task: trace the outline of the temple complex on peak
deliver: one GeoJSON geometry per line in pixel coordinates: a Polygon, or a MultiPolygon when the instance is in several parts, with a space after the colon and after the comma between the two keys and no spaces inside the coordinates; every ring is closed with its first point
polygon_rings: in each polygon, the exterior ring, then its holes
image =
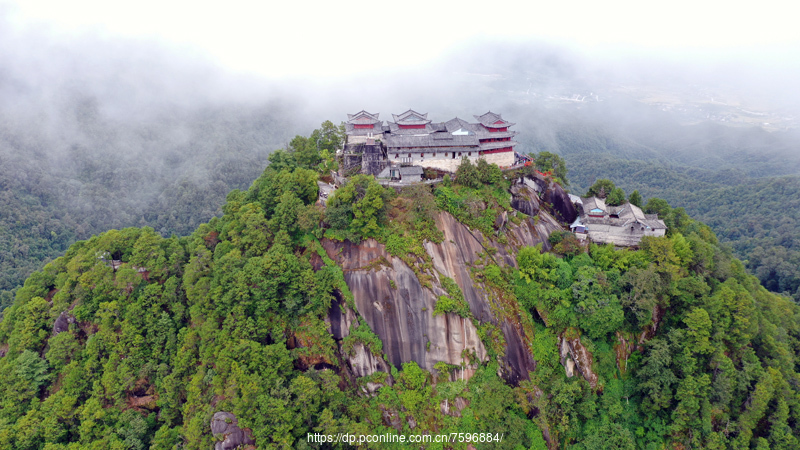
{"type": "Polygon", "coordinates": [[[427,114],[409,110],[401,114],[392,114],[393,121],[384,124],[377,114],[362,111],[348,115],[348,120],[345,124],[347,140],[344,150],[344,163],[346,171],[360,164],[363,172],[382,178],[402,179],[401,174],[421,173],[420,169],[412,170],[408,166],[417,166],[454,172],[465,156],[474,163],[480,158],[502,167],[511,166],[516,162],[513,147],[518,144],[511,139],[518,133],[508,129],[515,124],[503,119],[500,114],[489,112],[479,116],[473,116],[477,122],[470,122],[457,118],[444,122],[431,122],[427,114]]]}

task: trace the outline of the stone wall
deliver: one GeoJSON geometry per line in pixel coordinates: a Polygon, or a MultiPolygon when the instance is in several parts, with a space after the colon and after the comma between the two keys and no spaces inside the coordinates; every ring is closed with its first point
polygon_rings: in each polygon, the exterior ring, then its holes
{"type": "Polygon", "coordinates": [[[514,162],[514,152],[512,151],[478,156],[478,151],[473,151],[471,157],[468,152],[463,152],[461,157],[457,156],[454,158],[451,156],[453,152],[436,152],[436,158],[432,152],[423,153],[427,156],[421,157],[421,152],[407,153],[395,153],[389,152],[388,157],[389,162],[399,162],[410,159],[412,165],[433,168],[443,170],[450,172],[455,172],[460,164],[463,157],[466,156],[474,165],[480,157],[484,159],[490,164],[496,164],[501,167],[511,166],[514,162]],[[395,155],[400,155],[396,159],[395,155]]]}
{"type": "MultiPolygon", "coordinates": [[[[363,144],[367,142],[368,136],[364,135],[347,135],[347,139],[346,144],[363,144]]],[[[383,135],[382,133],[373,133],[373,137],[376,141],[380,141],[383,135]]]]}
{"type": "Polygon", "coordinates": [[[590,224],[588,227],[588,234],[590,239],[595,242],[602,243],[609,243],[620,246],[635,246],[639,244],[643,236],[665,236],[665,230],[661,229],[646,231],[634,230],[632,231],[628,228],[619,227],[610,225],[596,224],[590,224]]]}
{"type": "Polygon", "coordinates": [[[496,164],[501,167],[505,167],[510,166],[514,164],[514,151],[509,151],[507,152],[496,153],[483,155],[481,156],[490,164],[496,164]]]}

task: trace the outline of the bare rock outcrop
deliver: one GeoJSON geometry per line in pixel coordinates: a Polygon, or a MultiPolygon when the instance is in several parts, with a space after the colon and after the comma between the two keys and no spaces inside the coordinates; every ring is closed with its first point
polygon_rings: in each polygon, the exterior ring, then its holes
{"type": "Polygon", "coordinates": [[[543,200],[551,205],[552,210],[557,219],[558,219],[563,223],[572,223],[578,216],[577,210],[564,189],[557,183],[550,181],[543,195],[543,200]]]}
{"type": "Polygon", "coordinates": [[[213,436],[219,440],[214,445],[214,450],[255,449],[255,442],[252,437],[250,429],[241,429],[238,425],[238,421],[234,414],[221,411],[214,414],[211,421],[210,425],[213,436]]]}
{"type": "Polygon", "coordinates": [[[542,209],[538,214],[538,219],[529,218],[523,221],[519,226],[515,226],[509,229],[507,233],[510,249],[504,253],[507,255],[505,259],[506,263],[516,266],[516,251],[525,246],[534,246],[540,244],[542,245],[542,250],[547,251],[552,248],[548,240],[550,234],[563,229],[557,220],[551,215],[542,209]]]}
{"type": "Polygon", "coordinates": [[[569,345],[566,339],[561,338],[559,341],[559,347],[560,361],[565,370],[567,378],[570,378],[574,376],[575,372],[575,363],[570,351],[569,345]]]}
{"type": "MultiPolygon", "coordinates": [[[[439,276],[452,278],[460,288],[473,316],[480,322],[494,322],[503,333],[506,343],[506,354],[504,360],[504,377],[513,384],[529,378],[528,373],[536,368],[529,345],[532,336],[526,336],[521,327],[496,319],[489,301],[490,295],[472,280],[470,266],[483,262],[480,255],[492,254],[496,263],[503,265],[516,265],[516,248],[541,244],[548,248],[547,239],[552,231],[561,229],[557,220],[544,211],[539,211],[539,219],[528,218],[518,225],[508,222],[505,226],[509,243],[501,244],[465,226],[448,213],[438,213],[436,226],[445,233],[442,243],[425,242],[424,246],[432,261],[435,276],[430,287],[423,287],[414,271],[403,261],[390,255],[380,243],[370,239],[357,244],[322,240],[326,253],[343,268],[345,281],[353,295],[358,312],[380,338],[388,361],[397,367],[408,361],[416,361],[423,369],[430,370],[440,361],[455,365],[467,364],[467,368],[458,375],[468,379],[474,373],[468,355],[482,362],[488,355],[472,321],[454,314],[433,315],[438,296],[447,294],[441,287],[439,276]]],[[[334,305],[328,316],[332,335],[339,340],[346,336],[355,316],[339,305],[334,305]]],[[[364,376],[377,370],[383,371],[379,363],[365,359],[367,352],[349,363],[355,376],[364,376]]],[[[526,195],[536,196],[535,191],[529,190],[526,195]]]]}
{"type": "Polygon", "coordinates": [[[636,338],[630,333],[617,331],[616,334],[617,342],[614,346],[615,355],[618,368],[623,375],[627,372],[628,362],[629,357],[636,348],[636,338]]]}
{"type": "Polygon", "coordinates": [[[455,417],[461,417],[461,411],[469,405],[470,401],[465,399],[462,397],[456,397],[452,402],[446,399],[440,402],[440,410],[442,414],[449,415],[455,417]]]}
{"type": "Polygon", "coordinates": [[[328,324],[330,332],[334,339],[340,340],[349,335],[349,331],[351,327],[357,320],[355,312],[347,306],[343,299],[337,298],[338,301],[332,302],[327,315],[325,319],[328,324]]]}
{"type": "Polygon", "coordinates": [[[364,345],[360,343],[356,343],[354,346],[348,361],[355,377],[365,377],[379,371],[389,372],[390,370],[382,359],[374,355],[366,349],[364,345]]]}
{"type": "Polygon", "coordinates": [[[659,326],[667,310],[661,306],[657,304],[654,307],[651,315],[652,319],[650,323],[646,326],[640,334],[638,340],[638,349],[642,351],[646,342],[654,337],[659,326]]]}
{"type": "Polygon", "coordinates": [[[378,407],[381,409],[382,416],[382,420],[384,425],[392,428],[401,433],[403,427],[401,426],[403,425],[399,414],[395,410],[389,409],[382,405],[378,407]]]}
{"type": "Polygon", "coordinates": [[[580,373],[593,389],[597,389],[598,375],[592,371],[593,358],[591,354],[582,344],[576,330],[569,329],[559,336],[559,347],[565,369],[569,375],[571,369],[568,369],[570,360],[574,363],[574,367],[580,373]]]}
{"type": "MultiPolygon", "coordinates": [[[[547,238],[553,231],[561,230],[561,226],[554,218],[544,211],[539,211],[539,219],[528,218],[518,225],[509,224],[506,235],[510,244],[504,245],[483,236],[479,231],[470,229],[456,220],[452,215],[440,212],[436,221],[437,227],[444,232],[444,240],[438,244],[426,241],[425,249],[432,258],[433,265],[437,272],[454,279],[461,289],[473,315],[482,322],[488,321],[498,323],[490,307],[487,293],[474,283],[470,275],[470,267],[480,261],[479,253],[494,253],[493,259],[500,264],[516,266],[516,250],[525,246],[534,246],[541,243],[545,249],[551,248],[547,238]]],[[[506,344],[506,354],[504,360],[504,376],[509,383],[516,385],[520,381],[529,379],[528,372],[535,370],[535,362],[529,348],[529,343],[533,336],[527,336],[522,329],[502,320],[498,325],[503,333],[506,344]]]]}
{"type": "Polygon", "coordinates": [[[64,331],[68,331],[69,325],[76,322],[75,317],[68,311],[63,311],[58,317],[55,321],[54,324],[51,336],[55,336],[64,331]]]}
{"type": "Polygon", "coordinates": [[[502,214],[498,215],[497,219],[495,221],[494,227],[496,230],[500,230],[504,228],[508,222],[508,215],[506,211],[503,211],[502,214]]]}
{"type": "MultiPolygon", "coordinates": [[[[433,370],[434,365],[440,361],[456,365],[466,362],[465,352],[476,355],[479,361],[486,360],[486,351],[472,322],[454,314],[433,315],[437,297],[447,293],[436,284],[430,289],[423,287],[412,269],[400,259],[392,257],[383,246],[374,240],[370,239],[358,244],[323,240],[324,249],[344,270],[345,281],[353,294],[356,306],[360,314],[382,341],[384,351],[391,363],[398,367],[405,362],[414,361],[427,370],[433,370]]],[[[468,368],[465,375],[470,377],[475,370],[468,368]]]]}
{"type": "Polygon", "coordinates": [[[522,330],[506,321],[503,321],[500,328],[503,332],[506,343],[505,355],[504,360],[506,372],[503,377],[512,385],[517,386],[521,381],[530,379],[529,372],[535,371],[536,363],[530,350],[530,342],[534,336],[528,335],[522,330]]]}
{"type": "Polygon", "coordinates": [[[540,201],[537,192],[524,184],[519,184],[512,186],[511,191],[512,196],[511,203],[511,207],[520,212],[529,216],[533,216],[537,215],[540,209],[540,201]]]}
{"type": "Polygon", "coordinates": [[[377,372],[383,372],[387,374],[384,383],[367,382],[362,384],[362,389],[365,393],[372,394],[385,384],[392,385],[394,380],[390,377],[391,367],[381,356],[376,356],[361,342],[355,342],[349,350],[345,351],[343,340],[350,335],[351,328],[359,325],[357,314],[352,310],[342,298],[337,297],[337,301],[333,302],[325,319],[329,326],[329,330],[334,339],[338,341],[341,368],[352,383],[358,378],[370,376],[377,372]]]}

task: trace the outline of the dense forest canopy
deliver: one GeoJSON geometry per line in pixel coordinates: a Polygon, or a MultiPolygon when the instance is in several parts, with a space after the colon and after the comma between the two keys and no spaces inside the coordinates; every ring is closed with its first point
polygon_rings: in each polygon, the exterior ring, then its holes
{"type": "Polygon", "coordinates": [[[256,107],[217,107],[212,105],[200,110],[170,111],[137,125],[119,123],[91,108],[91,99],[86,99],[89,110],[68,111],[76,115],[74,123],[61,126],[74,132],[75,136],[53,136],[31,133],[30,128],[0,127],[0,236],[0,297],[4,306],[10,303],[11,291],[44,262],[62,254],[72,242],[113,228],[150,225],[162,236],[189,234],[200,224],[220,213],[220,206],[230,189],[247,186],[267,162],[268,155],[286,139],[285,130],[289,125],[283,116],[293,109],[278,103],[256,107]]]}
{"type": "Polygon", "coordinates": [[[671,224],[667,238],[644,238],[638,250],[577,244],[569,232],[553,232],[548,239],[551,253],[537,247],[513,247],[510,229],[495,227],[497,216],[510,215],[509,227],[542,221],[548,206],[531,218],[510,208],[508,190],[515,175],[505,178],[496,166],[463,164],[455,178],[433,186],[414,186],[398,193],[365,176],[354,176],[329,199],[327,209],[317,204],[317,180],[326,166],[322,152],[305,146],[305,137],[278,155],[280,171],[271,165],[245,191],[231,190],[220,215],[199,226],[187,237],[163,237],[151,227],[111,230],[71,245],[64,254],[28,278],[0,323],[0,447],[14,449],[134,449],[209,448],[223,436],[213,436],[208,425],[216,411],[233,412],[242,428],[250,429],[257,448],[316,448],[307,433],[497,433],[502,442],[476,443],[477,448],[602,448],[797,448],[800,413],[797,365],[800,310],[790,299],[768,292],[718,240],[711,229],[657,198],[645,200],[671,224]],[[484,361],[467,358],[475,373],[466,381],[450,375],[465,368],[441,363],[431,372],[408,360],[362,377],[347,377],[353,357],[366,352],[379,359],[387,351],[355,306],[342,269],[322,247],[357,243],[372,238],[399,262],[377,262],[375,266],[407,264],[422,285],[443,287],[435,309],[422,314],[451,316],[477,324],[488,356],[484,361]],[[487,252],[470,270],[470,286],[442,278],[431,265],[426,243],[442,241],[445,230],[436,228],[437,217],[450,214],[475,232],[515,252],[513,265],[487,252]],[[507,349],[496,325],[509,319],[529,337],[524,350],[535,358],[535,368],[516,384],[501,377],[507,349]],[[473,316],[462,295],[474,282],[495,304],[495,321],[473,316]],[[328,320],[332,310],[352,311],[356,318],[345,338],[334,338],[328,320]]]}

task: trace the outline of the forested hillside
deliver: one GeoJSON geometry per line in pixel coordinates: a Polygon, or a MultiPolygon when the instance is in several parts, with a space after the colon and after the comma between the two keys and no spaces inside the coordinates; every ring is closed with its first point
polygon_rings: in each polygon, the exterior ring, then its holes
{"type": "MultiPolygon", "coordinates": [[[[766,291],[718,241],[711,229],[662,205],[661,213],[673,223],[666,238],[645,238],[638,250],[615,250],[609,246],[580,246],[571,234],[545,226],[562,212],[544,200],[564,194],[558,184],[535,174],[503,176],[497,166],[462,164],[454,180],[398,191],[380,186],[371,177],[357,176],[335,191],[325,208],[317,203],[319,171],[333,162],[311,144],[276,153],[271,164],[247,191],[232,190],[223,208],[223,215],[198,226],[190,236],[165,238],[149,227],[112,230],[71,245],[65,254],[28,278],[0,323],[0,447],[13,449],[168,448],[208,449],[231,436],[210,431],[215,413],[232,413],[245,433],[236,435],[260,448],[318,448],[307,433],[412,434],[466,433],[477,448],[770,448],[797,449],[800,414],[797,365],[800,308],[786,298],[766,291]],[[447,332],[413,343],[423,357],[412,359],[391,341],[391,326],[375,319],[398,309],[407,311],[406,321],[414,328],[444,320],[447,332]],[[430,357],[450,340],[462,346],[473,331],[480,340],[434,364],[430,357]],[[471,263],[458,267],[442,265],[441,254],[451,246],[471,263]],[[379,282],[387,299],[363,298],[366,287],[355,280],[379,282]],[[543,189],[542,199],[523,185],[511,184],[523,175],[543,189]],[[432,300],[420,308],[409,292],[421,292],[432,300]]],[[[446,447],[467,448],[466,438],[446,447]]]]}
{"type": "Polygon", "coordinates": [[[260,172],[270,152],[288,142],[291,129],[284,116],[291,109],[277,102],[256,107],[214,106],[167,111],[137,123],[116,120],[101,112],[95,100],[86,98],[68,104],[55,130],[48,132],[47,121],[37,124],[23,121],[8,114],[0,114],[0,272],[0,306],[10,304],[11,293],[32,271],[41,267],[42,263],[63,253],[72,242],[114,228],[150,225],[162,236],[189,234],[200,224],[219,214],[225,196],[231,189],[246,187],[260,172]]]}
{"type": "Polygon", "coordinates": [[[12,302],[13,292],[32,271],[65,252],[71,243],[111,229],[149,225],[163,236],[190,234],[197,226],[218,214],[229,190],[247,187],[260,173],[273,149],[284,147],[296,133],[312,129],[317,120],[305,122],[297,100],[280,99],[259,81],[233,77],[193,52],[125,39],[110,40],[92,33],[61,39],[46,28],[18,29],[8,19],[5,8],[0,8],[0,143],[0,310],[12,302]]]}
{"type": "Polygon", "coordinates": [[[694,218],[711,226],[722,242],[732,246],[736,254],[769,290],[790,295],[800,302],[800,232],[797,227],[800,196],[800,155],[797,151],[798,135],[796,131],[770,133],[758,128],[736,128],[713,124],[680,125],[671,115],[629,102],[610,105],[594,105],[567,115],[536,113],[530,133],[520,139],[535,152],[550,151],[562,155],[570,172],[570,191],[582,196],[597,179],[610,178],[628,194],[637,189],[643,196],[664,198],[672,205],[683,207],[694,218]]]}

